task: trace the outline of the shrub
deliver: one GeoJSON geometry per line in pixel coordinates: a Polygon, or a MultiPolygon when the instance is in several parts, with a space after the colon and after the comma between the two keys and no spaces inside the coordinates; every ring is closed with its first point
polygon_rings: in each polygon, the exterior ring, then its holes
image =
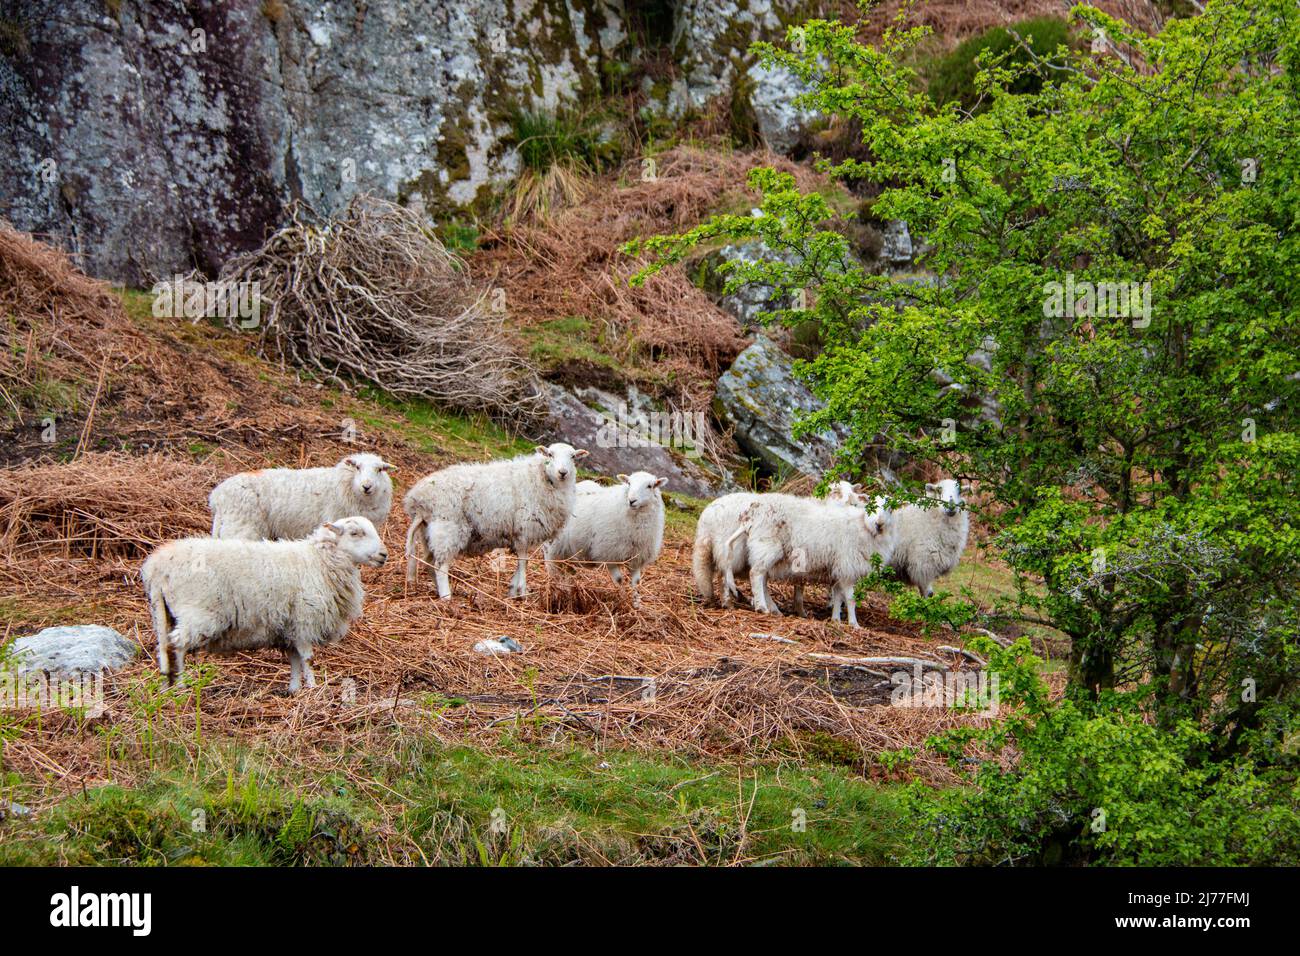
{"type": "Polygon", "coordinates": [[[1017,93],[1037,93],[1042,89],[1043,79],[1040,73],[1031,69],[1032,59],[1012,33],[1018,34],[1038,57],[1048,58],[1060,45],[1071,46],[1070,25],[1064,20],[1050,15],[1018,21],[1009,28],[993,27],[965,41],[931,65],[928,92],[935,103],[941,105],[955,100],[964,109],[972,109],[979,101],[981,96],[976,83],[976,75],[991,64],[998,63],[1007,68],[1025,71],[1007,85],[1008,92],[1017,93]]]}

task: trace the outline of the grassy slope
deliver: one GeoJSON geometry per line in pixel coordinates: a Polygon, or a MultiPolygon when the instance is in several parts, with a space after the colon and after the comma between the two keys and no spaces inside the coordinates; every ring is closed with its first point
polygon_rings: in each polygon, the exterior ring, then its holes
{"type": "MultiPolygon", "coordinates": [[[[792,763],[698,765],[672,756],[525,745],[507,728],[497,753],[440,745],[430,737],[409,736],[389,741],[390,752],[342,755],[331,768],[304,768],[231,742],[154,741],[150,747],[152,770],[137,787],[104,786],[88,790],[38,814],[0,823],[0,865],[262,865],[384,863],[443,864],[686,863],[714,865],[744,863],[889,863],[902,848],[899,787],[872,783],[836,766],[792,763]]],[[[26,787],[11,777],[2,798],[20,800],[26,787]]]]}

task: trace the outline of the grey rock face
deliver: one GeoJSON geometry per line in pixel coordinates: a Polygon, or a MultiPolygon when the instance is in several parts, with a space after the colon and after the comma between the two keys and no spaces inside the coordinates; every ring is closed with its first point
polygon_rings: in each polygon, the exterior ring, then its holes
{"type": "Polygon", "coordinates": [[[914,255],[914,246],[907,223],[901,220],[888,220],[885,225],[880,258],[887,265],[898,265],[911,262],[914,255]]]}
{"type": "Polygon", "coordinates": [[[552,109],[599,89],[599,64],[625,39],[621,1],[547,0],[528,6],[501,0],[425,0],[379,3],[236,0],[201,7],[175,0],[117,6],[96,0],[33,0],[22,5],[14,54],[0,60],[0,127],[14,147],[0,152],[0,195],[9,199],[1,214],[20,229],[60,235],[91,273],[137,285],[197,266],[212,272],[233,253],[259,245],[291,198],[304,198],[323,213],[335,212],[357,191],[369,191],[427,208],[434,215],[475,202],[482,190],[510,181],[518,170],[518,152],[506,142],[513,108],[552,109]]]}
{"type": "Polygon", "coordinates": [[[100,625],[67,625],[47,628],[34,635],[18,638],[9,646],[10,662],[20,673],[30,671],[44,671],[65,676],[77,673],[90,673],[119,668],[131,662],[139,652],[137,645],[112,628],[100,625]]]}
{"type": "Polygon", "coordinates": [[[745,452],[757,459],[774,474],[793,469],[819,479],[830,464],[842,437],[833,432],[823,432],[795,440],[791,435],[795,420],[821,408],[824,404],[793,374],[791,358],[766,337],[760,335],[719,379],[715,401],[715,413],[726,423],[734,426],[736,441],[745,452]]]}
{"type": "MultiPolygon", "coordinates": [[[[652,418],[653,408],[633,395],[626,399],[593,389],[582,389],[583,398],[559,386],[548,384],[546,388],[553,437],[590,452],[583,464],[592,470],[610,475],[643,470],[668,479],[666,490],[698,497],[710,497],[716,492],[707,475],[682,459],[689,448],[681,448],[671,430],[672,418],[652,418]],[[672,445],[682,456],[675,456],[666,445],[672,445]]],[[[707,427],[707,422],[691,422],[690,430],[707,427]]],[[[689,423],[677,419],[684,427],[689,423]]]]}
{"type": "MultiPolygon", "coordinates": [[[[789,306],[789,302],[776,295],[772,287],[755,284],[747,284],[733,293],[719,296],[718,306],[735,317],[744,329],[753,329],[759,325],[759,313],[789,306]]],[[[764,242],[752,241],[723,247],[717,254],[717,261],[752,263],[766,261],[780,261],[792,266],[798,259],[793,253],[782,254],[770,249],[764,242]]],[[[727,277],[718,273],[711,281],[720,287],[727,277]]]]}
{"type": "MultiPolygon", "coordinates": [[[[410,204],[436,219],[471,206],[514,179],[521,164],[510,138],[511,116],[517,108],[552,111],[600,92],[602,66],[633,55],[625,0],[391,0],[357,3],[352,0],[240,0],[198,5],[181,0],[112,4],[97,0],[29,0],[0,3],[0,15],[12,24],[0,62],[0,129],[10,147],[0,152],[0,214],[18,228],[59,237],[90,273],[138,286],[196,267],[213,274],[231,255],[257,246],[281,220],[285,203],[300,197],[322,214],[334,213],[362,190],[410,204]]],[[[680,0],[673,4],[671,53],[683,72],[658,109],[680,116],[731,90],[749,63],[750,42],[780,34],[798,0],[680,0]]]]}
{"type": "Polygon", "coordinates": [[[818,116],[815,111],[799,108],[794,101],[796,97],[810,91],[809,86],[783,66],[768,67],[755,63],[747,72],[753,84],[750,99],[762,138],[769,148],[776,152],[788,154],[797,146],[806,128],[818,116]]]}
{"type": "Polygon", "coordinates": [[[736,79],[749,66],[748,46],[757,39],[783,38],[783,24],[796,14],[800,5],[799,0],[678,0],[675,6],[673,52],[683,70],[693,107],[700,107],[712,99],[730,92],[736,79]]]}

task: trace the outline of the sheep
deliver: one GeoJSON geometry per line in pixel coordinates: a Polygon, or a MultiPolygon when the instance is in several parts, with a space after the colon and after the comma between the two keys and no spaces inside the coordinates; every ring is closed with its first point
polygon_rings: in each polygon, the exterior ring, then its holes
{"type": "MultiPolygon", "coordinates": [[[[752,502],[768,496],[746,492],[740,492],[719,497],[705,507],[698,520],[693,555],[693,572],[697,590],[706,604],[714,601],[714,578],[721,572],[723,579],[719,602],[722,607],[729,607],[739,596],[734,576],[747,573],[746,548],[736,545],[727,552],[726,539],[737,528],[742,510],[752,502]]],[[[863,506],[866,500],[859,487],[844,480],[832,485],[825,500],[863,506]]],[[[794,612],[801,617],[805,613],[803,597],[804,582],[796,577],[794,581],[794,612]]]]}
{"type": "Polygon", "coordinates": [[[377,527],[382,527],[391,509],[393,488],[389,473],[394,467],[375,454],[361,453],[347,456],[333,467],[301,469],[265,469],[237,474],[219,483],[209,496],[209,507],[213,515],[212,538],[263,540],[301,540],[325,523],[351,515],[364,516],[377,527]]]}
{"type": "Polygon", "coordinates": [[[668,479],[639,470],[631,475],[618,474],[619,485],[604,487],[588,481],[579,483],[573,516],[558,535],[545,546],[545,558],[548,574],[554,573],[556,561],[572,559],[605,564],[615,584],[622,584],[626,565],[634,607],[640,603],[637,587],[645,567],[657,560],[662,548],[665,518],[661,489],[668,479]]]}
{"type": "Polygon", "coordinates": [[[928,497],[937,499],[941,503],[927,508],[915,504],[904,506],[895,513],[898,530],[898,543],[888,563],[902,581],[915,587],[923,597],[933,596],[933,581],[955,570],[965,548],[969,530],[969,515],[963,506],[960,483],[953,479],[945,479],[935,484],[926,483],[925,489],[928,497]]]}
{"type": "Polygon", "coordinates": [[[304,540],[279,542],[193,538],[170,541],[152,552],[142,565],[141,577],[151,609],[160,669],[170,684],[183,677],[185,654],[198,650],[226,653],[251,648],[278,648],[288,656],[291,674],[288,692],[297,693],[305,677],[308,688],[316,686],[310,663],[315,647],[339,642],[361,613],[364,594],[359,566],[381,567],[388,554],[372,522],[364,516],[351,516],[323,524],[304,540]]]}
{"type": "Polygon", "coordinates": [[[892,513],[878,503],[874,511],[838,502],[800,498],[788,495],[763,495],[743,509],[737,527],[725,544],[727,563],[734,566],[737,546],[743,537],[744,560],[749,568],[753,608],[757,611],[780,615],[767,587],[769,579],[828,580],[831,586],[832,618],[838,622],[842,605],[846,607],[849,623],[858,628],[854,591],[857,581],[874,571],[876,557],[886,563],[892,555],[896,540],[896,527],[892,513]]]}
{"type": "Polygon", "coordinates": [[[404,508],[411,521],[407,536],[407,583],[415,584],[420,562],[433,563],[439,599],[451,598],[449,574],[451,562],[461,555],[479,555],[501,547],[510,547],[517,556],[517,566],[507,596],[518,599],[527,595],[526,568],[528,550],[557,536],[573,513],[576,495],[576,462],[589,454],[562,442],[546,447],[538,445],[533,454],[489,463],[456,465],[428,475],[415,484],[404,498],[404,508]]]}

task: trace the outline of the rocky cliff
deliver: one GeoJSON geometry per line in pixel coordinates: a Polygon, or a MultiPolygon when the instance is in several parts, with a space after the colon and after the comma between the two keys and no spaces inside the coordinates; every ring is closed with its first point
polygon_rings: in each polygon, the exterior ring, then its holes
{"type": "Polygon", "coordinates": [[[516,109],[552,110],[598,97],[608,76],[658,42],[670,52],[687,109],[731,93],[753,39],[777,33],[797,5],[787,0],[683,0],[625,4],[622,0],[419,0],[411,2],[270,0],[153,0],[0,0],[0,210],[17,228],[51,235],[75,252],[88,272],[135,285],[194,266],[212,273],[233,253],[257,245],[280,219],[284,204],[298,197],[329,213],[358,191],[373,192],[419,206],[435,219],[481,202],[517,175],[520,157],[510,140],[510,118],[516,109]]]}

